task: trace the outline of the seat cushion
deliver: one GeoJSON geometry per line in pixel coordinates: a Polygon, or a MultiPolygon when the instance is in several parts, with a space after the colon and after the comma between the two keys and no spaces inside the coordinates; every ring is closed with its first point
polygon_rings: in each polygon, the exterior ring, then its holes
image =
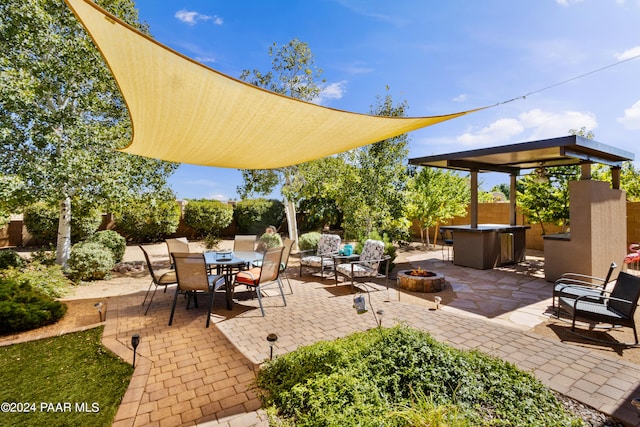
{"type": "Polygon", "coordinates": [[[248,270],[240,271],[242,272],[237,273],[236,278],[236,282],[249,285],[257,285],[259,281],[261,269],[257,267],[255,267],[248,270]]]}
{"type": "Polygon", "coordinates": [[[317,255],[328,254],[338,252],[341,242],[341,238],[337,235],[326,234],[321,236],[318,242],[317,251],[317,255]]]}
{"type": "Polygon", "coordinates": [[[315,256],[311,256],[303,257],[300,262],[302,266],[318,267],[325,266],[325,267],[333,265],[333,260],[329,257],[322,257],[313,255],[315,256]]]}
{"type": "MultiPolygon", "coordinates": [[[[377,274],[377,269],[378,268],[374,269],[366,265],[364,265],[357,263],[353,263],[353,277],[375,277],[377,274]]],[[[339,264],[336,268],[338,272],[348,277],[352,277],[352,264],[339,264]]]]}
{"type": "Polygon", "coordinates": [[[559,283],[554,286],[554,294],[560,294],[564,296],[571,296],[575,297],[584,296],[590,296],[599,297],[604,290],[601,288],[592,288],[576,286],[571,286],[563,283],[559,283]]]}
{"type": "Polygon", "coordinates": [[[169,270],[171,271],[161,272],[155,272],[155,270],[152,274],[154,275],[156,282],[160,285],[168,285],[177,283],[177,278],[175,270],[169,270]]]}

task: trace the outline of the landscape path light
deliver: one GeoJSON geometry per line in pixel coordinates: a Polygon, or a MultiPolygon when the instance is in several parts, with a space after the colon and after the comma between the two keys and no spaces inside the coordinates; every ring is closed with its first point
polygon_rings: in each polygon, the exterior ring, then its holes
{"type": "Polygon", "coordinates": [[[134,353],[133,356],[133,367],[135,370],[136,351],[138,346],[140,342],[140,335],[138,334],[134,334],[131,339],[131,344],[133,348],[134,353]]]}
{"type": "Polygon", "coordinates": [[[273,358],[273,349],[274,345],[278,338],[276,334],[274,333],[270,333],[266,338],[269,343],[270,349],[270,360],[274,359],[273,358]]]}

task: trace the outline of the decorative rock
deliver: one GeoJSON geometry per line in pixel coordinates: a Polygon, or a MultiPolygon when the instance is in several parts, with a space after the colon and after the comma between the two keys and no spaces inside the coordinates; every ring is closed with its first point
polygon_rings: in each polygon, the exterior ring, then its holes
{"type": "Polygon", "coordinates": [[[135,261],[137,262],[123,262],[115,265],[112,271],[120,273],[136,273],[145,271],[145,267],[144,263],[135,261]]]}

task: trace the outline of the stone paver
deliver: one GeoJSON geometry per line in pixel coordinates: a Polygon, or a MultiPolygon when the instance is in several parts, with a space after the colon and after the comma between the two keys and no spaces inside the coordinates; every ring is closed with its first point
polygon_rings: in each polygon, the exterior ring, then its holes
{"type": "Polygon", "coordinates": [[[431,298],[388,290],[380,283],[368,286],[371,305],[369,312],[358,315],[353,308],[353,298],[348,285],[335,286],[333,280],[320,280],[308,275],[298,279],[297,269],[293,265],[289,274],[294,294],[287,294],[287,307],[278,296],[263,298],[266,317],[259,315],[258,302],[239,290],[233,311],[226,310],[223,297],[217,297],[210,329],[205,327],[206,305],[186,310],[186,301],[179,298],[173,325],[167,326],[173,295],[172,291],[157,294],[147,316],[141,304],[144,292],[138,283],[138,292],[124,292],[109,305],[103,342],[124,360],[131,360],[130,336],[138,332],[141,337],[135,374],[114,421],[117,426],[159,425],[268,426],[267,416],[259,410],[260,402],[251,385],[260,364],[269,357],[271,348],[266,340],[267,334],[274,333],[279,337],[273,348],[274,357],[320,340],[329,340],[375,327],[374,311],[383,310],[382,326],[390,326],[402,322],[430,333],[437,339],[462,349],[476,349],[511,362],[535,375],[547,386],[614,416],[629,425],[638,425],[638,412],[629,404],[632,398],[640,395],[640,366],[606,356],[588,349],[539,336],[527,331],[547,319],[552,285],[544,281],[539,260],[517,268],[483,271],[457,267],[450,262],[441,261],[439,250],[427,252],[414,251],[405,254],[398,260],[443,273],[456,291],[456,299],[436,310],[431,298]]]}

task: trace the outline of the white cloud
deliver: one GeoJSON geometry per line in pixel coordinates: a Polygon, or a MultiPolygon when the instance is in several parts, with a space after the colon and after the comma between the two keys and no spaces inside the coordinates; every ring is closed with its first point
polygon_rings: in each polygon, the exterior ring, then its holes
{"type": "Polygon", "coordinates": [[[207,21],[211,20],[215,25],[222,25],[223,21],[221,17],[201,14],[195,11],[190,11],[183,9],[175,13],[175,17],[179,20],[189,25],[195,25],[199,21],[207,21]]]}
{"type": "Polygon", "coordinates": [[[597,121],[594,114],[574,111],[568,111],[556,113],[535,109],[524,113],[520,114],[518,118],[523,125],[525,129],[531,130],[531,135],[528,137],[533,140],[557,137],[559,136],[568,135],[570,129],[580,129],[584,127],[588,130],[594,130],[597,126],[597,121]]]}
{"type": "Polygon", "coordinates": [[[640,55],[640,46],[636,46],[632,48],[627,50],[620,54],[616,55],[616,60],[617,58],[620,62],[621,61],[629,59],[636,57],[640,55]]]}
{"type": "Polygon", "coordinates": [[[203,64],[208,63],[214,63],[216,62],[214,57],[202,57],[198,56],[194,58],[197,61],[203,64]]]}
{"type": "MultiPolygon", "coordinates": [[[[457,142],[465,145],[482,146],[510,143],[517,137],[522,141],[542,139],[568,135],[570,129],[580,129],[584,126],[588,131],[597,128],[597,122],[594,114],[574,111],[556,113],[534,109],[522,113],[516,118],[502,118],[481,129],[469,131],[456,138],[457,142]]],[[[640,105],[637,112],[640,113],[640,105]]]]}
{"type": "Polygon", "coordinates": [[[640,130],[640,101],[638,101],[629,108],[625,109],[624,116],[616,119],[620,123],[628,130],[640,130]]]}
{"type": "Polygon", "coordinates": [[[557,3],[563,6],[568,6],[571,4],[579,3],[583,1],[584,0],[556,0],[557,3]]]}
{"type": "Polygon", "coordinates": [[[231,199],[226,195],[222,194],[217,193],[219,194],[210,194],[205,198],[209,199],[218,200],[224,202],[226,202],[231,199]]]}
{"type": "Polygon", "coordinates": [[[315,102],[322,105],[326,101],[332,99],[341,99],[346,91],[346,87],[347,81],[343,80],[338,82],[327,84],[322,90],[315,102]]]}
{"type": "Polygon", "coordinates": [[[494,144],[508,140],[512,137],[519,134],[524,130],[521,123],[516,119],[508,118],[504,118],[495,121],[488,126],[483,128],[476,132],[468,132],[456,138],[458,142],[464,145],[481,145],[494,144]]]}
{"type": "Polygon", "coordinates": [[[456,102],[463,102],[467,100],[468,99],[468,95],[466,94],[461,94],[453,98],[453,101],[456,102]]]}

